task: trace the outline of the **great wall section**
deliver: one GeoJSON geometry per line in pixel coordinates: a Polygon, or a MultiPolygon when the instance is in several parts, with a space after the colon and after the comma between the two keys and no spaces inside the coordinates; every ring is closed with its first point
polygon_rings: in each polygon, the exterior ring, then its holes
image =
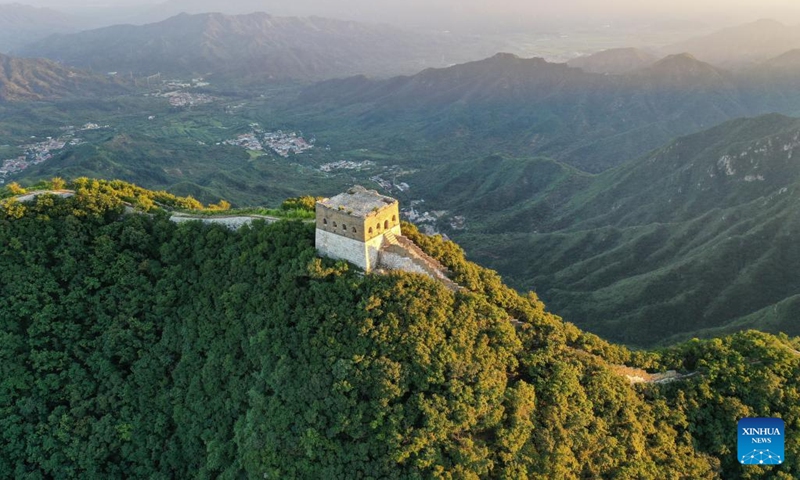
{"type": "MultiPolygon", "coordinates": [[[[453,292],[463,289],[448,277],[449,270],[400,232],[397,201],[361,187],[354,188],[332,199],[326,199],[317,204],[317,250],[322,255],[350,261],[366,271],[379,273],[397,270],[421,274],[440,282],[453,292]],[[321,248],[320,242],[321,237],[335,240],[321,248]],[[345,223],[340,231],[340,222],[345,218],[351,223],[349,229],[345,223]],[[328,215],[337,217],[338,221],[327,221],[328,215]],[[359,243],[359,227],[364,229],[359,243]],[[363,214],[360,218],[357,214],[360,206],[363,214]],[[395,224],[388,223],[391,216],[395,224]],[[356,227],[353,222],[361,224],[356,227]]],[[[258,215],[197,215],[173,212],[169,220],[176,223],[199,221],[206,224],[218,224],[235,231],[257,220],[273,223],[282,220],[277,217],[258,215]]],[[[631,384],[644,383],[663,384],[687,379],[699,374],[695,372],[683,374],[673,371],[658,373],[650,373],[644,370],[623,365],[612,365],[612,371],[627,379],[631,384]]],[[[73,197],[76,192],[68,190],[39,190],[10,198],[22,203],[31,202],[39,196],[47,194],[65,198],[73,197]]],[[[131,214],[139,212],[126,203],[126,213],[131,214]]],[[[795,355],[800,355],[799,351],[793,351],[795,355]]]]}

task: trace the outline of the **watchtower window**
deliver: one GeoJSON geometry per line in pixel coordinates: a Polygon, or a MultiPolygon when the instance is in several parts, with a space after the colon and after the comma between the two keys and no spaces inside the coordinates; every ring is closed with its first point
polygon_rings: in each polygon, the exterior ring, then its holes
{"type": "Polygon", "coordinates": [[[389,222],[387,219],[384,223],[384,227],[385,229],[389,229],[389,222]]]}
{"type": "Polygon", "coordinates": [[[371,226],[368,231],[369,234],[372,234],[373,233],[373,229],[371,226]]]}
{"type": "Polygon", "coordinates": [[[381,229],[380,223],[379,222],[376,226],[376,229],[379,230],[381,229]]]}
{"type": "Polygon", "coordinates": [[[335,222],[333,222],[333,227],[336,228],[337,227],[337,223],[335,222]]]}
{"type": "Polygon", "coordinates": [[[346,224],[342,224],[342,228],[343,230],[347,230],[347,228],[346,224]]]}
{"type": "Polygon", "coordinates": [[[392,217],[392,221],[393,223],[397,221],[396,217],[394,214],[392,217]]]}
{"type": "Polygon", "coordinates": [[[323,224],[325,225],[329,224],[328,223],[327,219],[323,219],[323,224]]]}
{"type": "Polygon", "coordinates": [[[354,227],[352,227],[352,233],[357,233],[357,229],[354,227]]]}

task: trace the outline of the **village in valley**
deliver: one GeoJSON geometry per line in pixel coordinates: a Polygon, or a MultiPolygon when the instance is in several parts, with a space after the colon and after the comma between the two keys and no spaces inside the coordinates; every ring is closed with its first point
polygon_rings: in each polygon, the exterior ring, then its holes
{"type": "Polygon", "coordinates": [[[190,81],[172,80],[164,82],[161,88],[158,92],[145,94],[145,96],[150,96],[168,99],[170,106],[178,108],[191,107],[213,103],[220,99],[207,93],[186,91],[189,89],[196,89],[210,86],[210,83],[205,82],[203,78],[195,78],[190,81]]]}
{"type": "Polygon", "coordinates": [[[173,91],[155,95],[159,97],[167,98],[172,107],[190,107],[207,104],[214,102],[217,98],[210,95],[202,93],[192,93],[181,91],[173,91]]]}
{"type": "MultiPolygon", "coordinates": [[[[425,200],[418,198],[411,201],[412,187],[407,180],[416,170],[397,164],[380,161],[381,156],[378,152],[374,158],[369,150],[361,149],[339,154],[331,153],[331,146],[319,147],[320,153],[319,158],[305,157],[305,166],[326,177],[344,176],[355,182],[367,182],[387,194],[406,197],[401,213],[404,218],[418,225],[421,230],[428,234],[440,234],[440,228],[458,230],[465,229],[465,219],[461,217],[451,217],[447,211],[425,209],[425,200]]],[[[0,185],[5,184],[22,171],[51,159],[65,149],[88,142],[83,132],[111,128],[107,125],[91,122],[78,126],[65,126],[53,137],[30,137],[30,141],[6,145],[0,151],[7,158],[0,157],[0,185]]],[[[252,158],[273,154],[280,158],[287,159],[309,153],[317,143],[314,135],[304,136],[303,132],[262,127],[259,123],[251,121],[243,125],[226,127],[222,124],[211,128],[236,128],[240,133],[220,138],[207,142],[211,144],[233,146],[248,151],[252,158]]],[[[147,96],[168,100],[171,107],[189,107],[210,103],[220,99],[202,92],[201,88],[209,85],[199,78],[189,81],[161,81],[157,91],[151,91],[147,96]]],[[[171,122],[171,117],[151,111],[145,114],[149,124],[159,126],[162,118],[171,122]]],[[[245,107],[246,102],[226,106],[225,113],[233,114],[245,107]]],[[[200,145],[208,145],[203,141],[197,140],[200,145]]]]}
{"type": "Polygon", "coordinates": [[[85,124],[81,127],[70,126],[62,127],[62,135],[55,137],[48,137],[43,141],[20,145],[19,148],[23,153],[13,158],[0,159],[0,185],[5,183],[6,179],[9,175],[19,173],[33,165],[37,165],[51,159],[55,153],[63,149],[68,146],[78,146],[84,141],[76,136],[78,132],[108,128],[108,126],[102,126],[91,122],[85,124]]]}
{"type": "Polygon", "coordinates": [[[249,127],[253,130],[248,133],[238,135],[235,139],[227,140],[221,143],[228,145],[232,145],[241,147],[251,151],[261,151],[270,150],[276,154],[284,158],[288,158],[290,154],[298,155],[310,150],[314,147],[315,139],[305,140],[302,135],[295,132],[283,132],[281,129],[273,132],[264,131],[258,123],[251,123],[249,127]]]}
{"type": "Polygon", "coordinates": [[[347,160],[338,161],[324,164],[319,167],[319,170],[326,173],[330,173],[339,170],[346,170],[361,171],[375,166],[375,162],[368,160],[362,161],[360,162],[347,160]]]}

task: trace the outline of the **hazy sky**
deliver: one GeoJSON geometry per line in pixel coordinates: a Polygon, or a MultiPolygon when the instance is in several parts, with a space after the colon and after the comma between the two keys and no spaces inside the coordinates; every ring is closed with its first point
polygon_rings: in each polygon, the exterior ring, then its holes
{"type": "Polygon", "coordinates": [[[800,22],[800,0],[226,0],[83,0],[14,0],[23,3],[65,10],[77,7],[117,7],[148,6],[152,9],[203,11],[221,11],[229,13],[243,13],[260,10],[279,15],[316,15],[355,20],[448,27],[466,24],[479,25],[483,22],[494,24],[530,24],[546,22],[551,20],[566,21],[580,20],[609,22],[648,18],[699,20],[716,25],[754,20],[767,17],[791,23],[800,22]]]}

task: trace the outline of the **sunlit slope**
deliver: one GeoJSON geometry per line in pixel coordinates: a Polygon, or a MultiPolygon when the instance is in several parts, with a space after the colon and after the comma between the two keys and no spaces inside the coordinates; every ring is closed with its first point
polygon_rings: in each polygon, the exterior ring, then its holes
{"type": "Polygon", "coordinates": [[[738,417],[781,415],[789,425],[800,418],[797,393],[800,363],[797,340],[750,332],[710,342],[691,342],[664,352],[632,352],[584,333],[548,313],[534,295],[522,296],[504,286],[495,273],[465,261],[458,246],[403,225],[407,236],[447,265],[464,290],[454,292],[428,278],[409,274],[362,275],[346,264],[316,257],[312,225],[297,222],[257,223],[238,231],[197,223],[173,224],[154,207],[149,214],[125,214],[122,202],[130,186],[81,180],[70,199],[40,196],[33,204],[3,203],[0,212],[0,347],[5,375],[0,398],[0,469],[16,477],[30,476],[147,478],[177,476],[305,478],[376,476],[387,478],[749,478],[791,478],[798,473],[796,432],[787,428],[787,462],[780,466],[746,471],[731,453],[738,417]],[[694,375],[676,383],[631,385],[621,364],[656,369],[674,368],[694,375]]]}
{"type": "Polygon", "coordinates": [[[40,100],[51,100],[63,98],[88,97],[119,94],[125,91],[123,84],[112,79],[84,71],[66,67],[45,59],[18,58],[0,54],[0,102],[40,100]]]}

